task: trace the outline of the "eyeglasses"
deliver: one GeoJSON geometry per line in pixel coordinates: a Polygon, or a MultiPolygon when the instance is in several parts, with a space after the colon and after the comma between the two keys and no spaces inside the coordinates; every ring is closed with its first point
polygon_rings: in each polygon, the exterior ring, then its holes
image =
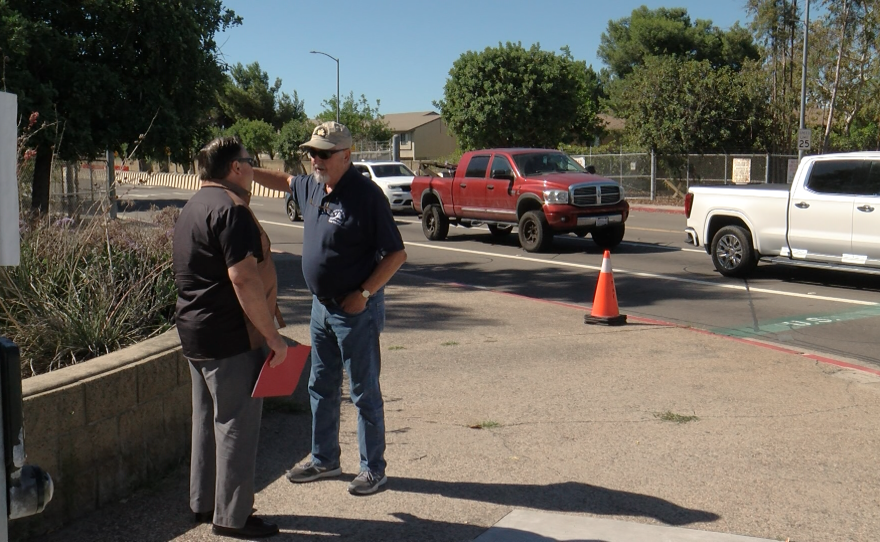
{"type": "Polygon", "coordinates": [[[248,163],[249,165],[253,167],[255,163],[255,162],[254,158],[250,157],[241,157],[236,159],[236,161],[241,163],[242,162],[248,163]]]}
{"type": "Polygon", "coordinates": [[[308,148],[306,152],[311,158],[319,158],[323,160],[327,160],[334,154],[345,150],[347,149],[325,150],[320,150],[312,148],[308,148]]]}

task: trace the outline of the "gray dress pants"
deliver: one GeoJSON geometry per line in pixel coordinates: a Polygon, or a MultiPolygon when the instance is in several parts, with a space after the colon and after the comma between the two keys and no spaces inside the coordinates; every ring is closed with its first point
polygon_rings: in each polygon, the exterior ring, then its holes
{"type": "Polygon", "coordinates": [[[228,358],[210,361],[190,362],[192,381],[192,443],[190,489],[190,505],[193,512],[200,513],[214,511],[213,523],[222,527],[241,528],[253,510],[255,487],[255,466],[263,400],[252,398],[251,393],[265,357],[262,350],[253,350],[228,358]]]}

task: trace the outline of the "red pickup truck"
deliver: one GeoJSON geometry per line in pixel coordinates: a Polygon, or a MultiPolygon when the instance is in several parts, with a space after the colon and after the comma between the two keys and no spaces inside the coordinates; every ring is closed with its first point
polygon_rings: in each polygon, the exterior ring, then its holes
{"type": "Polygon", "coordinates": [[[424,235],[431,240],[446,239],[450,223],[466,227],[487,224],[492,236],[507,236],[517,225],[520,244],[527,252],[539,252],[549,248],[555,234],[573,233],[581,237],[591,234],[595,244],[607,249],[616,247],[623,240],[629,209],[622,186],[612,180],[590,173],[563,152],[549,149],[516,148],[470,151],[463,155],[452,177],[416,176],[412,183],[413,207],[421,214],[424,235]]]}

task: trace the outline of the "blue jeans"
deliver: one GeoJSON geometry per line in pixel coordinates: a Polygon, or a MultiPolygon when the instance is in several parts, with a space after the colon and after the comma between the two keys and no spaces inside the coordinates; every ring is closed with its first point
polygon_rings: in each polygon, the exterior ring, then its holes
{"type": "Polygon", "coordinates": [[[339,434],[341,391],[343,368],[349,374],[351,399],[358,412],[357,431],[361,470],[369,470],[377,474],[384,474],[386,465],[384,458],[385,444],[384,404],[379,381],[381,362],[378,337],[384,326],[384,291],[380,290],[369,299],[365,310],[357,314],[347,314],[332,300],[326,306],[313,296],[310,330],[312,345],[309,391],[312,414],[312,461],[320,466],[334,468],[340,464],[339,434]]]}

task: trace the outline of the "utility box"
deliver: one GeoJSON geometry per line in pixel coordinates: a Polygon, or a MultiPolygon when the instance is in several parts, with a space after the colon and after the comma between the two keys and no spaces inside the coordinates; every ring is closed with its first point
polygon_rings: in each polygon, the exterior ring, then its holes
{"type": "Polygon", "coordinates": [[[3,453],[3,461],[0,465],[2,489],[0,493],[0,504],[5,512],[0,519],[0,540],[5,541],[8,537],[8,519],[16,519],[40,513],[52,498],[54,487],[51,477],[39,467],[25,464],[26,459],[20,360],[20,351],[16,344],[4,337],[0,337],[0,401],[2,428],[0,435],[3,453]]]}
{"type": "Polygon", "coordinates": [[[17,98],[15,94],[0,92],[0,266],[19,266],[20,258],[19,210],[18,182],[16,172],[17,158],[17,135],[16,130],[17,98]]]}

